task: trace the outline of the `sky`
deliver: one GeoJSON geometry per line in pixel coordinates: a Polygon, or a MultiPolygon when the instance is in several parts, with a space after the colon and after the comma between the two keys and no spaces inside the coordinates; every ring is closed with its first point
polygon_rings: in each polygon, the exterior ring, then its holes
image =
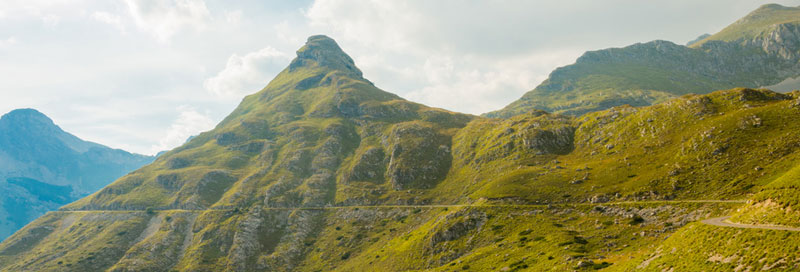
{"type": "Polygon", "coordinates": [[[573,63],[583,52],[660,39],[682,44],[704,33],[714,33],[763,4],[772,2],[790,6],[800,6],[800,0],[755,1],[751,0],[677,0],[665,1],[609,0],[534,1],[416,0],[402,1],[368,0],[233,1],[211,0],[0,0],[0,115],[18,108],[35,108],[49,116],[65,130],[83,139],[142,154],[152,154],[182,145],[188,137],[211,129],[236,107],[245,95],[257,92],[288,64],[309,35],[324,34],[334,38],[353,59],[366,77],[382,89],[416,102],[455,111],[478,114],[502,108],[539,84],[555,68],[573,63]]]}

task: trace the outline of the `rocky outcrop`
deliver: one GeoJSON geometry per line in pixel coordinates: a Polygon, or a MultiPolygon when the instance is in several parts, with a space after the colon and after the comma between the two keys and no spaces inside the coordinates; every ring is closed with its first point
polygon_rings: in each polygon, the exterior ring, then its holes
{"type": "Polygon", "coordinates": [[[179,180],[179,176],[176,174],[162,174],[157,176],[155,180],[157,184],[161,185],[164,188],[168,190],[173,190],[173,191],[181,188],[183,184],[184,183],[179,180]]]}
{"type": "MultiPolygon", "coordinates": [[[[304,46],[297,51],[297,58],[292,61],[289,66],[289,72],[301,67],[317,66],[344,72],[358,79],[363,79],[361,71],[355,65],[354,61],[346,54],[345,54],[334,40],[324,35],[318,35],[309,37],[305,46],[304,46]]],[[[308,84],[318,83],[322,76],[309,82],[308,84]]]]}
{"type": "Polygon", "coordinates": [[[460,239],[466,239],[469,234],[479,232],[484,224],[487,220],[487,215],[485,212],[476,210],[461,210],[454,213],[448,214],[441,222],[442,225],[437,228],[435,232],[430,235],[430,241],[429,246],[431,254],[436,254],[449,251],[450,253],[437,260],[432,260],[435,265],[442,265],[459,258],[465,253],[463,249],[448,247],[448,242],[454,241],[460,239]]]}
{"type": "Polygon", "coordinates": [[[385,176],[395,190],[400,190],[410,188],[431,188],[439,181],[443,180],[450,168],[452,159],[449,137],[439,134],[431,126],[418,122],[396,124],[390,134],[383,139],[384,144],[389,152],[389,162],[385,176]]]}
{"type": "Polygon", "coordinates": [[[771,56],[776,56],[784,60],[797,62],[800,58],[800,24],[796,23],[785,23],[771,26],[771,27],[755,38],[743,41],[745,45],[759,47],[766,53],[771,56]]]}
{"type": "Polygon", "coordinates": [[[177,157],[171,159],[167,161],[167,167],[170,169],[178,169],[186,167],[190,165],[191,165],[191,161],[189,159],[177,157]]]}
{"type": "Polygon", "coordinates": [[[574,147],[574,138],[575,128],[570,126],[565,126],[549,130],[529,129],[522,133],[522,142],[524,147],[543,153],[552,154],[566,154],[572,151],[574,147]]]}
{"type": "Polygon", "coordinates": [[[191,237],[192,229],[196,215],[192,213],[178,213],[167,216],[152,216],[147,226],[134,246],[130,248],[114,267],[110,268],[109,271],[164,271],[168,270],[176,265],[185,252],[184,243],[187,237],[191,237]]]}
{"type": "Polygon", "coordinates": [[[355,181],[361,181],[382,182],[384,179],[384,174],[386,171],[386,158],[385,153],[381,147],[369,147],[360,154],[357,155],[356,160],[352,167],[347,174],[344,175],[344,182],[355,181]]]}
{"type": "Polygon", "coordinates": [[[446,226],[441,228],[431,235],[430,242],[431,248],[442,251],[443,247],[436,246],[442,242],[452,241],[461,238],[468,234],[468,233],[481,227],[486,220],[486,213],[476,210],[462,211],[464,210],[447,215],[443,221],[446,226]]]}

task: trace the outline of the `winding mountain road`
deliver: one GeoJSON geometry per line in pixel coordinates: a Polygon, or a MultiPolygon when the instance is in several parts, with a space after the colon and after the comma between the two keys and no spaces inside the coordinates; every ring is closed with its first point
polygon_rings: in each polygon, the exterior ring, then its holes
{"type": "Polygon", "coordinates": [[[800,231],[800,228],[794,227],[783,226],[773,225],[765,225],[745,224],[729,222],[728,220],[731,216],[725,216],[721,217],[711,218],[700,221],[705,224],[716,226],[737,228],[754,229],[782,230],[787,231],[800,231]]]}

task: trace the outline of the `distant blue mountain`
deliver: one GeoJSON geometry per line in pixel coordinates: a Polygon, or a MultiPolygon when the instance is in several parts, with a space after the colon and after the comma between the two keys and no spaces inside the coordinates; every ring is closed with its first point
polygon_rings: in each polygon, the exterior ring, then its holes
{"type": "Polygon", "coordinates": [[[34,109],[20,109],[9,112],[0,118],[0,241],[34,219],[49,211],[94,192],[131,171],[153,161],[154,157],[135,154],[86,141],[64,131],[45,115],[34,109]]]}

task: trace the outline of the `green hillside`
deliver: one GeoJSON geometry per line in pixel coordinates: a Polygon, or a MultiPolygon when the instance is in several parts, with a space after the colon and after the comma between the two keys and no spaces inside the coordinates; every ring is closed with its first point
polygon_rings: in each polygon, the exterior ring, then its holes
{"type": "Polygon", "coordinates": [[[691,93],[703,94],[716,90],[744,87],[755,88],[774,85],[800,75],[800,7],[786,7],[773,4],[765,5],[716,34],[694,43],[688,47],[665,41],[658,41],[636,44],[622,48],[613,48],[587,52],[573,64],[555,69],[546,80],[514,102],[500,110],[484,114],[489,117],[505,118],[535,110],[577,115],[623,105],[642,106],[656,104],[681,95],[691,93]]]}
{"type": "MultiPolygon", "coordinates": [[[[374,87],[332,39],[314,35],[297,53],[297,58],[261,91],[248,97],[218,126],[87,197],[41,217],[0,244],[0,271],[393,271],[422,270],[445,271],[515,271],[625,269],[645,260],[677,239],[701,230],[717,228],[692,222],[709,217],[732,214],[747,207],[746,198],[758,199],[795,172],[800,153],[798,93],[782,94],[766,90],[740,88],[703,95],[685,95],[651,107],[617,107],[576,117],[535,111],[505,119],[491,119],[450,112],[413,103],[374,87]]],[[[664,263],[696,262],[688,258],[664,263]]]]}
{"type": "Polygon", "coordinates": [[[734,42],[746,40],[751,40],[763,37],[763,35],[768,34],[769,30],[781,27],[787,25],[800,23],[800,7],[787,7],[776,4],[768,4],[760,7],[717,33],[706,38],[694,44],[693,47],[702,47],[702,44],[709,41],[721,41],[734,42]]]}

